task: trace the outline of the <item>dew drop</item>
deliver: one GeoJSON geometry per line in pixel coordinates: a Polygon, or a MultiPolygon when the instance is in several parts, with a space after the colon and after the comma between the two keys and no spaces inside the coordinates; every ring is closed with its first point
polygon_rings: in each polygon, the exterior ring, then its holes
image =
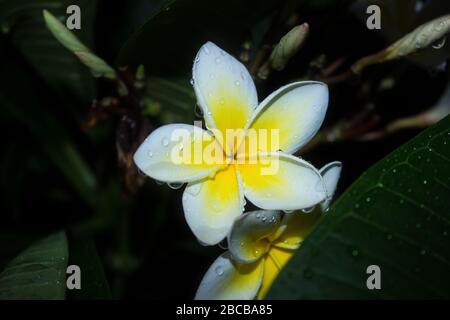
{"type": "Polygon", "coordinates": [[[235,84],[236,86],[240,86],[240,82],[237,80],[236,79],[235,84]]]}
{"type": "Polygon", "coordinates": [[[224,240],[220,242],[219,243],[218,245],[221,249],[226,250],[228,249],[227,241],[225,240],[224,240]]]}
{"type": "Polygon", "coordinates": [[[369,198],[368,196],[366,199],[366,202],[370,202],[371,200],[370,196],[369,198]]]}
{"type": "Polygon", "coordinates": [[[215,59],[215,63],[218,64],[220,64],[221,60],[220,57],[216,57],[215,59]]]}
{"type": "Polygon", "coordinates": [[[183,183],[177,182],[174,182],[166,184],[172,189],[176,190],[181,188],[183,185],[183,183]]]}
{"type": "Polygon", "coordinates": [[[169,145],[169,141],[167,137],[164,137],[161,142],[164,147],[167,147],[169,145]]]}
{"type": "Polygon", "coordinates": [[[427,180],[425,180],[424,179],[423,184],[427,184],[427,180]]]}
{"type": "Polygon", "coordinates": [[[313,206],[311,207],[302,209],[302,212],[307,213],[309,213],[313,211],[315,207],[313,206]]]}
{"type": "Polygon", "coordinates": [[[154,157],[153,156],[153,153],[150,149],[148,152],[149,153],[147,153],[150,158],[154,157]]]}
{"type": "Polygon", "coordinates": [[[215,269],[215,271],[218,276],[222,276],[224,272],[223,267],[219,266],[218,265],[215,269]]]}
{"type": "Polygon", "coordinates": [[[195,83],[193,78],[190,79],[190,84],[193,86],[195,83]]]}
{"type": "Polygon", "coordinates": [[[433,41],[432,48],[435,49],[440,49],[444,47],[446,41],[446,37],[445,36],[439,39],[434,42],[433,41]]]}

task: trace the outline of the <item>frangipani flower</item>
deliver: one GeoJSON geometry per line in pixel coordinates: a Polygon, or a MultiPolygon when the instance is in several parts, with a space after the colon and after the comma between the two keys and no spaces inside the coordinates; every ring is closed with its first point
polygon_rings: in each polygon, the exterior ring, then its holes
{"type": "Polygon", "coordinates": [[[293,210],[311,207],[326,199],[326,189],[318,170],[306,161],[291,155],[305,144],[315,135],[324,119],[328,102],[328,87],[323,83],[311,81],[291,83],[275,91],[259,104],[254,83],[246,68],[234,58],[209,41],[201,47],[194,61],[192,82],[208,131],[196,126],[181,124],[172,124],[161,127],[150,134],[135,153],[134,160],[139,169],[152,178],[169,183],[188,183],[183,195],[183,206],[186,220],[195,235],[202,243],[210,245],[217,244],[228,235],[235,219],[244,211],[245,197],[259,208],[271,210],[293,210]],[[231,139],[228,131],[232,131],[231,139]]]}
{"type": "MultiPolygon", "coordinates": [[[[322,217],[322,212],[328,208],[321,205],[321,209],[314,210],[311,214],[296,212],[283,214],[278,211],[255,211],[249,212],[237,218],[228,239],[229,250],[217,258],[209,268],[202,280],[196,294],[196,299],[251,299],[256,298],[263,299],[276,277],[308,234],[322,217]]],[[[324,167],[321,171],[324,176],[331,197],[335,190],[342,166],[339,162],[333,162],[324,167]]]]}

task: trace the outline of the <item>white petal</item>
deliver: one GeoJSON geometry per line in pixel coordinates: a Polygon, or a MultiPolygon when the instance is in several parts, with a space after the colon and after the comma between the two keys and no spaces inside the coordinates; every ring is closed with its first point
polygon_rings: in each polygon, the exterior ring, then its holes
{"type": "Polygon", "coordinates": [[[334,195],[337,185],[341,173],[342,167],[342,162],[335,161],[327,164],[319,170],[323,178],[327,191],[327,197],[325,201],[321,203],[321,208],[323,211],[327,210],[334,195]]]}
{"type": "Polygon", "coordinates": [[[258,103],[256,89],[252,79],[246,68],[240,62],[211,42],[208,42],[200,48],[193,65],[193,75],[194,87],[198,102],[203,112],[207,127],[211,129],[219,129],[224,135],[226,129],[243,129],[248,121],[252,112],[256,107],[258,103]]]}
{"type": "Polygon", "coordinates": [[[263,264],[258,262],[251,264],[238,264],[231,259],[230,254],[227,252],[217,258],[207,271],[202,280],[196,294],[195,299],[200,300],[249,300],[255,297],[261,285],[263,273],[263,264]]]}
{"type": "Polygon", "coordinates": [[[293,153],[309,142],[319,129],[324,119],[326,113],[329,97],[327,85],[323,83],[314,81],[303,81],[289,84],[281,88],[274,92],[261,102],[255,111],[249,124],[251,128],[258,130],[262,129],[269,130],[279,129],[279,146],[272,147],[270,144],[264,149],[259,148],[262,151],[272,151],[281,150],[287,153],[293,153]]]}
{"type": "Polygon", "coordinates": [[[217,144],[213,137],[201,128],[183,124],[169,124],[161,127],[153,131],[138,148],[134,155],[134,162],[141,171],[154,179],[166,182],[186,182],[199,180],[209,175],[218,170],[220,166],[212,161],[206,162],[203,154],[204,145],[200,143],[199,147],[194,147],[194,137],[198,137],[197,141],[203,141],[207,144],[213,143],[217,144]],[[190,151],[199,157],[194,158],[189,156],[187,161],[183,161],[179,156],[184,152],[190,151]]]}
{"type": "Polygon", "coordinates": [[[233,228],[228,237],[228,244],[230,252],[235,260],[242,263],[249,263],[254,262],[261,258],[267,251],[270,245],[270,239],[277,230],[281,221],[281,214],[277,211],[260,210],[246,213],[238,218],[234,223],[233,228]]]}
{"type": "Polygon", "coordinates": [[[324,200],[326,195],[325,188],[321,175],[312,165],[305,161],[291,155],[280,152],[274,152],[270,153],[260,153],[256,164],[247,163],[245,164],[239,164],[238,168],[244,187],[245,197],[260,208],[270,210],[292,210],[309,208],[319,203],[324,200]]]}
{"type": "Polygon", "coordinates": [[[231,229],[234,221],[243,212],[244,201],[242,188],[234,166],[228,166],[227,168],[217,172],[214,177],[208,178],[188,184],[183,195],[183,206],[186,220],[191,229],[200,242],[207,245],[214,245],[218,243],[226,237],[231,229]]]}

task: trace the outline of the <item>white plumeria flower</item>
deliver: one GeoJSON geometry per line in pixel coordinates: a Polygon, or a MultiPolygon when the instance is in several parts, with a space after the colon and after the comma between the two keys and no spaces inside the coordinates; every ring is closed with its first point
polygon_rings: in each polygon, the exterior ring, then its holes
{"type": "Polygon", "coordinates": [[[275,91],[259,104],[254,83],[249,73],[241,63],[211,42],[207,42],[199,51],[193,64],[193,86],[209,132],[196,126],[181,124],[172,124],[161,127],[150,134],[134,154],[134,161],[140,170],[154,179],[169,183],[188,183],[183,195],[183,206],[187,223],[200,242],[210,245],[218,244],[230,231],[234,221],[244,210],[245,203],[244,196],[259,208],[271,210],[293,210],[311,207],[327,199],[326,188],[317,169],[307,162],[291,155],[313,138],[324,120],[328,102],[328,87],[321,82],[309,81],[291,83],[275,91]],[[277,133],[276,140],[269,134],[270,143],[262,144],[260,138],[256,149],[245,143],[249,139],[249,132],[263,133],[268,131],[277,133]],[[173,156],[180,150],[191,150],[194,144],[201,145],[190,156],[174,162],[173,156]],[[179,131],[188,132],[190,136],[182,142],[173,138],[179,131]],[[227,133],[230,129],[242,132],[236,139],[227,139],[227,133]],[[218,146],[221,151],[205,156],[205,151],[218,146]],[[269,174],[262,174],[264,169],[277,169],[269,174]]]}
{"type": "MultiPolygon", "coordinates": [[[[207,299],[216,300],[232,300],[263,299],[276,277],[308,234],[322,217],[323,210],[319,209],[310,214],[299,212],[287,213],[283,214],[278,211],[257,211],[249,212],[236,219],[232,230],[228,237],[229,250],[217,258],[210,267],[204,276],[197,291],[195,298],[202,300],[207,299]]],[[[335,191],[340,174],[341,166],[340,162],[334,162],[324,167],[324,177],[326,181],[330,200],[335,191]]]]}

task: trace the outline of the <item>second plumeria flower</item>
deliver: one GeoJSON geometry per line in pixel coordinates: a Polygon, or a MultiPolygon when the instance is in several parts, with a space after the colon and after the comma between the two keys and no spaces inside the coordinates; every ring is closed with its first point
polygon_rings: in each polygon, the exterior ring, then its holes
{"type": "Polygon", "coordinates": [[[211,42],[201,47],[194,61],[192,82],[208,131],[196,126],[181,124],[172,124],[161,127],[151,133],[134,154],[134,160],[139,169],[152,178],[169,183],[188,183],[183,195],[183,206],[186,220],[196,237],[203,243],[211,245],[219,243],[231,231],[234,220],[244,212],[245,201],[244,196],[256,206],[267,210],[293,210],[311,207],[326,200],[327,192],[319,171],[307,162],[292,155],[313,137],[323,122],[328,102],[328,89],[325,84],[313,81],[295,82],[282,87],[271,94],[259,104],[254,83],[249,73],[241,63],[211,42]],[[229,130],[233,132],[230,139],[229,130]]]}
{"type": "Polygon", "coordinates": [[[280,272],[293,255],[295,251],[320,220],[327,210],[338,183],[342,167],[340,162],[332,162],[323,167],[320,171],[323,176],[329,195],[329,199],[311,213],[296,212],[288,213],[264,210],[248,212],[236,219],[232,230],[228,237],[229,250],[216,259],[203,277],[196,294],[196,299],[263,299],[280,272]]]}

